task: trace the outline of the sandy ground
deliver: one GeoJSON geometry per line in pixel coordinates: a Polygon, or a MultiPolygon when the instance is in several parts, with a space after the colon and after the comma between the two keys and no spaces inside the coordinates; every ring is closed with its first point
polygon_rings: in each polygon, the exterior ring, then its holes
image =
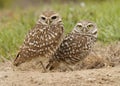
{"type": "Polygon", "coordinates": [[[118,67],[109,68],[95,69],[83,70],[79,71],[65,72],[46,73],[41,73],[38,71],[16,71],[18,72],[14,71],[0,71],[0,86],[120,86],[120,66],[116,66],[118,67]]]}
{"type": "Polygon", "coordinates": [[[5,61],[0,63],[0,86],[120,86],[120,42],[116,42],[116,43],[105,45],[98,43],[96,45],[93,52],[85,59],[78,64],[74,66],[74,71],[66,70],[68,69],[64,66],[58,68],[53,71],[49,71],[45,73],[41,72],[43,71],[42,68],[36,65],[32,64],[33,65],[27,65],[31,63],[29,61],[26,65],[26,67],[24,63],[21,67],[17,68],[13,66],[10,60],[9,61],[5,61]],[[61,71],[63,72],[60,72],[61,71]]]}

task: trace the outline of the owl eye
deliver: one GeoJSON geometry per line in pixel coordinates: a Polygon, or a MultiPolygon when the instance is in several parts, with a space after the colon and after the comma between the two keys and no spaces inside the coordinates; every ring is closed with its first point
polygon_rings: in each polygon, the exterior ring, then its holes
{"type": "Polygon", "coordinates": [[[82,25],[77,25],[77,26],[80,30],[82,27],[82,25]]]}
{"type": "Polygon", "coordinates": [[[46,20],[46,18],[45,17],[41,17],[42,20],[46,20]]]}
{"type": "Polygon", "coordinates": [[[57,18],[57,16],[54,16],[50,18],[53,19],[53,20],[57,18]]]}
{"type": "Polygon", "coordinates": [[[91,29],[92,27],[93,29],[93,25],[88,25],[87,28],[91,29]]]}

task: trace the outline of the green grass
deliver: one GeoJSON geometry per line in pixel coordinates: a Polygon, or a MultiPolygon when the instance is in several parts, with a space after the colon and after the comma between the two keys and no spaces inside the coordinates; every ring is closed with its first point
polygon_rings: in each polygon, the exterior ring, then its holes
{"type": "Polygon", "coordinates": [[[98,35],[98,41],[100,41],[104,43],[107,43],[120,40],[120,5],[120,1],[118,0],[107,0],[107,1],[96,3],[98,2],[87,2],[85,3],[85,7],[81,7],[80,4],[81,3],[71,3],[67,4],[53,3],[50,5],[42,5],[35,7],[31,7],[24,9],[19,8],[15,9],[16,8],[2,9],[0,11],[0,55],[7,58],[14,57],[23,41],[25,37],[25,35],[28,31],[30,29],[33,27],[41,11],[43,11],[48,8],[49,8],[58,12],[59,12],[63,19],[64,24],[66,33],[70,32],[76,23],[81,20],[90,20],[94,22],[98,25],[99,30],[98,35]]]}

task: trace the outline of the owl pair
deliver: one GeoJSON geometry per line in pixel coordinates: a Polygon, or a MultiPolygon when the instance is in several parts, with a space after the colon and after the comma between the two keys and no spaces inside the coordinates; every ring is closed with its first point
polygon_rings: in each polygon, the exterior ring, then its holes
{"type": "Polygon", "coordinates": [[[25,39],[23,44],[20,49],[14,61],[14,65],[17,66],[29,60],[37,58],[45,58],[49,59],[49,62],[46,67],[41,63],[45,70],[46,68],[50,70],[51,70],[56,67],[61,63],[64,63],[69,65],[74,64],[75,64],[85,58],[90,52],[96,40],[97,36],[97,28],[95,24],[89,21],[82,21],[77,23],[71,33],[70,33],[64,37],[64,28],[61,17],[60,17],[58,13],[51,11],[46,11],[48,12],[43,12],[40,17],[33,29],[30,30],[25,39]]]}

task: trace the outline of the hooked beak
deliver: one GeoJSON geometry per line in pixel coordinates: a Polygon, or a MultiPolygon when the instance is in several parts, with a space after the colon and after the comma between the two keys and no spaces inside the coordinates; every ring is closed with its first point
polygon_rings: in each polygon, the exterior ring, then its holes
{"type": "Polygon", "coordinates": [[[46,22],[49,26],[51,23],[50,18],[49,20],[48,18],[46,22]]]}
{"type": "Polygon", "coordinates": [[[46,22],[49,26],[50,21],[49,23],[49,18],[46,22]]]}
{"type": "Polygon", "coordinates": [[[85,33],[87,29],[86,26],[85,28],[84,26],[82,31],[85,33]]]}

